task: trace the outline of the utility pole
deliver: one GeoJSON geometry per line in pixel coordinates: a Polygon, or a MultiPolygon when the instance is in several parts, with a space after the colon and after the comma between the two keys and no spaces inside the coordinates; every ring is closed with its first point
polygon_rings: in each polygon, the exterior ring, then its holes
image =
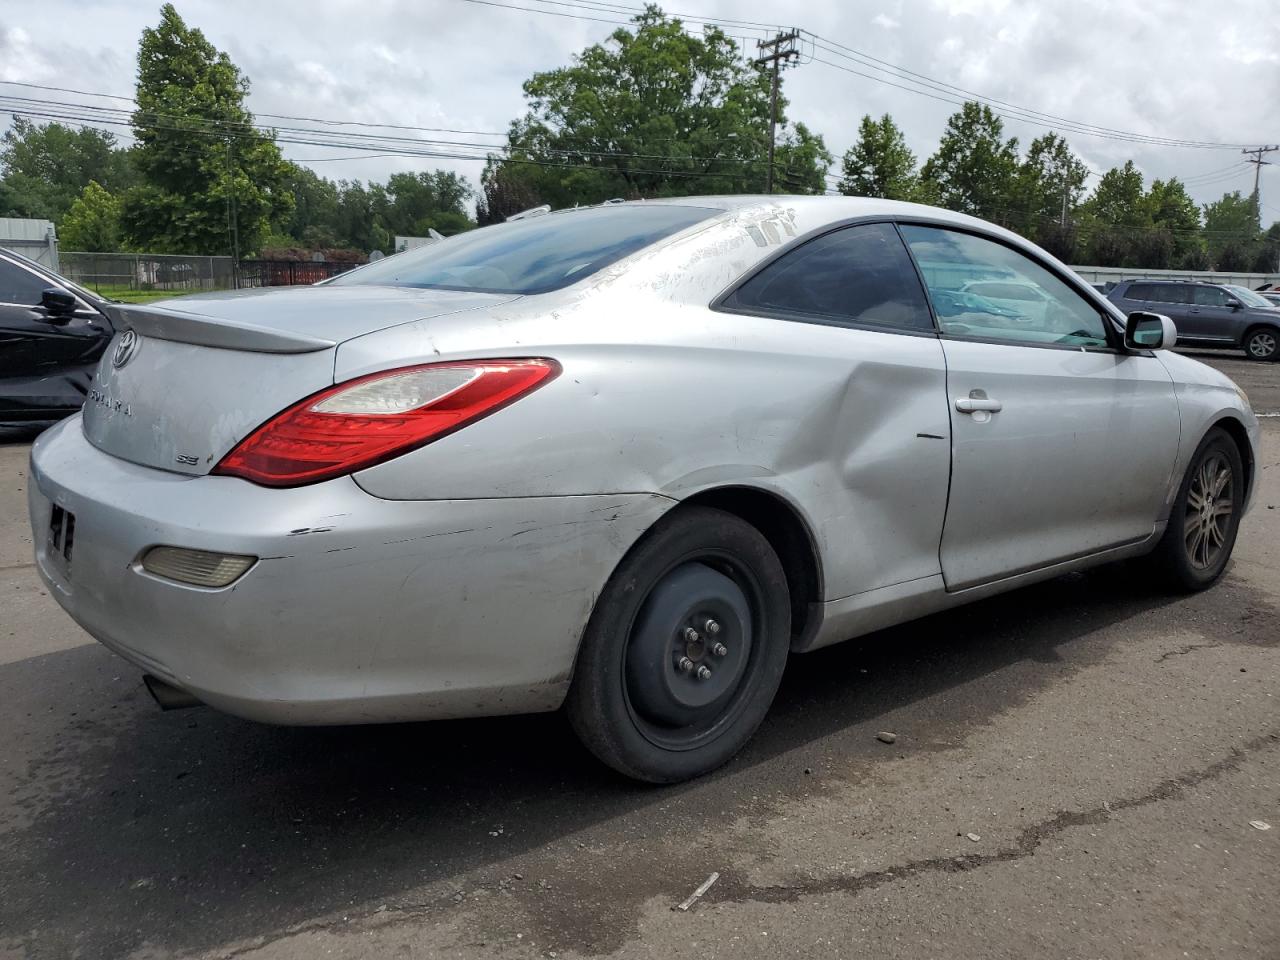
{"type": "Polygon", "coordinates": [[[239,274],[240,270],[239,259],[238,232],[238,206],[235,194],[235,174],[233,154],[233,140],[229,139],[227,145],[227,165],[228,187],[227,207],[228,211],[228,224],[232,247],[232,270],[233,288],[240,289],[239,274]]]}
{"type": "Polygon", "coordinates": [[[755,62],[759,66],[772,65],[772,81],[766,193],[773,194],[776,127],[780,68],[783,63],[789,63],[799,57],[799,52],[796,46],[799,36],[799,30],[793,29],[786,33],[779,32],[772,40],[756,42],[760,53],[755,62]]]}
{"type": "Polygon", "coordinates": [[[1260,179],[1261,165],[1271,165],[1271,161],[1264,160],[1263,156],[1268,153],[1280,151],[1280,145],[1262,145],[1257,148],[1247,148],[1242,150],[1242,154],[1248,156],[1252,155],[1252,159],[1245,161],[1255,165],[1255,182],[1252,196],[1260,211],[1260,179]]]}

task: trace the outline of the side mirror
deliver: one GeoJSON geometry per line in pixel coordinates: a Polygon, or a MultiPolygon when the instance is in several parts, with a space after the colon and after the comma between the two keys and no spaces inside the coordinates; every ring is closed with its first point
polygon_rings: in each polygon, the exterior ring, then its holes
{"type": "Polygon", "coordinates": [[[1243,304],[1237,299],[1228,297],[1226,300],[1226,306],[1234,311],[1242,309],[1243,304]]]}
{"type": "Polygon", "coordinates": [[[77,301],[74,295],[64,289],[53,287],[42,290],[41,304],[51,319],[65,321],[73,315],[77,306],[77,301]]]}
{"type": "Polygon", "coordinates": [[[1177,334],[1175,324],[1169,317],[1159,314],[1142,311],[1136,311],[1129,314],[1127,318],[1124,339],[1125,347],[1131,350],[1147,350],[1170,349],[1177,343],[1177,334]]]}

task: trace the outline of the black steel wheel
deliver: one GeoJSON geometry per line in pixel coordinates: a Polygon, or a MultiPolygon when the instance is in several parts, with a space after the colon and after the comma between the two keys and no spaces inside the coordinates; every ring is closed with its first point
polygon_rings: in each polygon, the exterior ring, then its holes
{"type": "Polygon", "coordinates": [[[1234,440],[1221,429],[1215,428],[1206,435],[1193,455],[1172,508],[1165,533],[1153,556],[1173,587],[1189,591],[1204,589],[1216,581],[1225,569],[1235,542],[1245,490],[1241,456],[1234,440]]]}
{"type": "Polygon", "coordinates": [[[601,760],[630,777],[651,782],[674,782],[700,775],[726,762],[747,742],[764,716],[780,682],[789,645],[790,605],[784,571],[768,541],[754,527],[724,511],[698,507],[678,509],[658,523],[628,554],[602,593],[584,636],[566,709],[578,736],[601,760]]]}

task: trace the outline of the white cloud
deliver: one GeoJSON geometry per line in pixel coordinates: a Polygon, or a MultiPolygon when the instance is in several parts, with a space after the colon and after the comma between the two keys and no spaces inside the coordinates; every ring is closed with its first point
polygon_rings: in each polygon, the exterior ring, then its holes
{"type": "MultiPolygon", "coordinates": [[[[1234,142],[1275,141],[1280,70],[1280,25],[1271,0],[1220,0],[1210,21],[1188,14],[1185,0],[1155,0],[1124,6],[1097,0],[814,0],[782,10],[773,0],[684,0],[676,10],[769,24],[782,16],[795,25],[909,70],[1013,104],[1114,129],[1188,139],[1234,142]]],[[[514,11],[450,0],[299,0],[272,4],[257,0],[178,0],[181,14],[238,63],[253,82],[250,106],[257,112],[500,132],[525,109],[520,86],[532,73],[568,63],[572,54],[610,35],[612,24],[514,11]]],[[[0,77],[126,95],[133,88],[136,45],[142,29],[157,22],[157,0],[86,4],[81,0],[8,4],[0,31],[0,77]],[[57,36],[56,48],[31,39],[57,36]]],[[[931,153],[959,95],[933,89],[926,97],[814,62],[804,62],[784,74],[789,116],[822,133],[837,156],[850,145],[861,114],[893,114],[921,160],[931,153]]],[[[1151,177],[1190,176],[1223,167],[1240,156],[1231,150],[1174,149],[1068,133],[1072,146],[1098,171],[1131,158],[1151,177]]],[[[444,166],[477,181],[483,164],[471,161],[363,157],[352,161],[314,163],[324,175],[383,179],[392,172],[444,166]]],[[[1201,202],[1252,183],[1249,169],[1241,163],[1241,175],[1192,189],[1201,202]]],[[[357,152],[286,144],[286,155],[308,161],[357,152]]],[[[1280,166],[1263,172],[1264,204],[1280,207],[1280,166]]],[[[1005,130],[1025,144],[1045,127],[1010,118],[1005,130]]],[[[867,74],[876,71],[820,51],[819,57],[867,74]]],[[[736,26],[728,31],[753,43],[762,31],[736,26]]],[[[9,87],[8,94],[42,95],[9,87]]]]}

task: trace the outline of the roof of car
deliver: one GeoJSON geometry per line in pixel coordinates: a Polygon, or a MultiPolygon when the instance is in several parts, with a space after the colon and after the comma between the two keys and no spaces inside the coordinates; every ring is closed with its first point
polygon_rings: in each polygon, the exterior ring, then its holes
{"type": "Polygon", "coordinates": [[[1229,281],[1223,280],[1219,281],[1213,280],[1174,278],[1130,278],[1120,282],[1131,283],[1170,283],[1174,284],[1219,285],[1228,285],[1229,281]]]}
{"type": "Polygon", "coordinates": [[[628,204],[651,204],[655,203],[699,206],[731,211],[764,205],[779,205],[815,208],[836,218],[882,215],[926,215],[934,218],[992,225],[964,214],[925,205],[873,197],[773,194],[743,194],[676,197],[650,200],[627,201],[628,204]]]}
{"type": "Polygon", "coordinates": [[[652,204],[675,204],[717,209],[730,214],[775,208],[803,209],[810,217],[833,222],[863,217],[921,218],[957,226],[976,228],[1003,236],[1020,245],[1029,244],[1024,238],[993,223],[966,214],[927,205],[872,197],[778,194],[746,194],[675,197],[614,203],[620,206],[652,204]]]}

